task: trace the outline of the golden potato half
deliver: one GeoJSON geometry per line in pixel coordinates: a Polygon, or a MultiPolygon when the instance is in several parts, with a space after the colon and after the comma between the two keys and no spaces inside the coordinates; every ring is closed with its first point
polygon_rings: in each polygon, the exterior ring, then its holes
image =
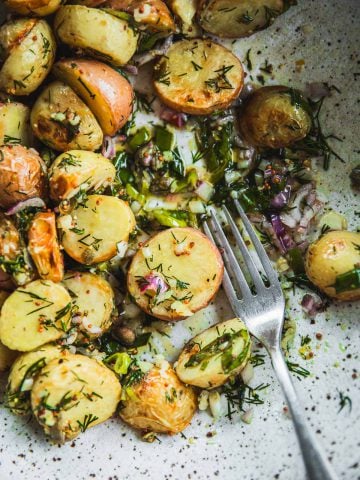
{"type": "Polygon", "coordinates": [[[316,286],[330,297],[334,298],[341,301],[351,301],[360,300],[360,233],[347,231],[331,231],[320,237],[317,241],[310,245],[306,255],[305,267],[307,276],[316,286]]]}
{"type": "Polygon", "coordinates": [[[137,251],[130,266],[127,279],[128,289],[138,306],[148,313],[162,320],[173,321],[181,320],[206,307],[216,294],[221,284],[223,275],[223,262],[219,250],[204,234],[194,228],[173,228],[162,231],[148,240],[141,249],[137,251]]]}
{"type": "Polygon", "coordinates": [[[29,107],[17,102],[7,102],[5,103],[0,103],[0,145],[7,144],[13,145],[16,144],[20,144],[27,147],[30,147],[32,143],[32,134],[30,126],[30,111],[29,107]]]}
{"type": "Polygon", "coordinates": [[[37,348],[42,345],[60,338],[70,327],[71,301],[70,295],[62,285],[54,283],[50,281],[36,280],[16,290],[7,298],[2,307],[0,318],[0,341],[5,345],[11,349],[26,352],[37,348]]]}
{"type": "Polygon", "coordinates": [[[10,21],[0,27],[0,58],[3,56],[4,62],[0,71],[0,89],[11,95],[28,95],[38,88],[49,72],[51,68],[55,57],[56,47],[55,39],[50,27],[45,20],[24,18],[10,21]]]}
{"type": "Polygon", "coordinates": [[[208,32],[221,37],[234,38],[245,37],[250,35],[271,25],[277,16],[281,14],[285,9],[284,0],[200,0],[198,6],[198,21],[202,28],[208,32]]]}
{"type": "Polygon", "coordinates": [[[130,234],[136,224],[134,215],[127,203],[115,197],[100,195],[90,195],[84,203],[79,205],[68,214],[59,217],[58,222],[58,226],[62,231],[62,243],[65,250],[70,256],[80,263],[88,265],[108,260],[117,254],[117,245],[122,242],[127,242],[130,234]]]}
{"type": "Polygon", "coordinates": [[[122,420],[123,420],[134,428],[145,431],[173,434],[183,431],[189,424],[197,408],[197,400],[195,392],[192,388],[181,383],[176,374],[168,362],[164,361],[161,365],[153,367],[143,378],[140,382],[132,384],[126,387],[125,392],[125,399],[122,403],[122,407],[119,413],[122,420]]]}
{"type": "Polygon", "coordinates": [[[126,123],[132,112],[134,95],[132,87],[128,81],[120,74],[106,64],[94,60],[80,59],[62,59],[54,65],[53,70],[54,75],[72,88],[88,106],[95,116],[100,124],[104,133],[108,135],[112,136],[126,123]]]}
{"type": "Polygon", "coordinates": [[[5,5],[12,11],[20,15],[33,15],[43,17],[49,15],[53,13],[60,7],[64,0],[5,0],[5,5]]]}
{"type": "Polygon", "coordinates": [[[86,53],[99,59],[113,64],[119,66],[126,64],[134,54],[137,48],[138,34],[126,21],[108,13],[100,9],[90,8],[80,5],[68,5],[60,8],[56,15],[54,23],[54,28],[60,40],[71,47],[83,49],[86,53]]]}
{"type": "Polygon", "coordinates": [[[37,99],[32,109],[30,119],[32,128],[35,136],[41,141],[50,147],[58,151],[65,151],[73,149],[88,150],[97,150],[102,145],[103,137],[103,133],[96,119],[90,110],[71,88],[63,83],[58,81],[52,83],[45,88],[37,99]]]}
{"type": "Polygon", "coordinates": [[[3,208],[8,208],[19,202],[30,198],[43,196],[45,188],[45,178],[44,165],[42,160],[35,150],[24,147],[20,145],[6,145],[0,147],[0,206],[3,208]]]}
{"type": "Polygon", "coordinates": [[[155,89],[161,100],[170,107],[176,110],[191,114],[208,115],[214,111],[227,108],[239,94],[243,86],[243,68],[237,57],[228,49],[210,40],[192,39],[194,40],[183,40],[172,45],[155,67],[154,74],[154,83],[155,89]]]}
{"type": "Polygon", "coordinates": [[[109,369],[94,359],[81,355],[70,354],[66,357],[52,360],[45,366],[35,381],[31,394],[31,402],[33,413],[40,424],[44,429],[45,433],[57,441],[63,442],[74,438],[89,428],[105,421],[112,416],[115,411],[121,395],[121,386],[115,374],[109,369]]]}
{"type": "Polygon", "coordinates": [[[76,195],[80,190],[83,192],[90,190],[96,190],[100,188],[104,188],[113,182],[115,178],[116,172],[115,168],[111,161],[99,154],[90,151],[74,150],[70,150],[56,158],[49,171],[49,175],[50,195],[52,199],[59,202],[65,199],[70,199],[76,195]]]}

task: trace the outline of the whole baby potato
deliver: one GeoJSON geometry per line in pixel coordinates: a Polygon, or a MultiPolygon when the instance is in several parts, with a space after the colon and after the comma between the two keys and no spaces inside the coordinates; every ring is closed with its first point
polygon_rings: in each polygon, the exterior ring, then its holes
{"type": "Polygon", "coordinates": [[[63,0],[12,0],[5,0],[5,4],[8,8],[10,10],[20,15],[34,16],[38,16],[43,17],[49,15],[53,13],[60,7],[63,2],[63,0]]]}

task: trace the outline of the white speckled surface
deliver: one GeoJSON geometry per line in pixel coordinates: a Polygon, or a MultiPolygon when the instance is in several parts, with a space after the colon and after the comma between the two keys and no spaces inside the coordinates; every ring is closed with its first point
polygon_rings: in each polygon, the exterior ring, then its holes
{"type": "MultiPolygon", "coordinates": [[[[198,414],[185,432],[187,439],[177,436],[171,438],[161,437],[162,443],[149,444],[141,442],[136,435],[116,419],[88,431],[73,443],[60,447],[54,446],[44,439],[39,427],[0,408],[0,479],[32,480],[37,479],[67,480],[164,479],[226,479],[261,480],[265,479],[304,480],[305,476],[291,422],[283,413],[284,402],[278,386],[274,381],[269,362],[257,368],[254,383],[271,383],[265,394],[265,404],[256,408],[253,422],[250,426],[238,421],[223,420],[214,424],[208,414],[198,414]],[[213,438],[206,437],[207,432],[217,430],[213,438]]],[[[352,229],[359,226],[360,212],[359,195],[350,189],[349,174],[352,165],[360,163],[359,150],[360,116],[358,83],[360,74],[359,37],[360,0],[324,1],[299,0],[299,5],[277,20],[271,28],[248,39],[238,41],[233,47],[242,60],[250,47],[253,64],[258,65],[267,58],[274,66],[275,77],[274,82],[303,87],[307,81],[326,81],[342,90],[327,100],[324,107],[325,125],[329,132],[336,132],[344,141],[335,147],[347,161],[344,165],[334,160],[330,171],[326,174],[319,169],[323,189],[328,194],[331,205],[346,216],[352,229]],[[305,65],[301,74],[295,71],[295,61],[305,59],[305,65]]],[[[305,407],[308,419],[324,446],[341,479],[352,480],[359,479],[359,414],[360,394],[358,381],[352,377],[359,365],[359,304],[333,305],[312,324],[301,313],[295,300],[291,315],[297,322],[297,333],[293,356],[294,361],[299,361],[297,350],[301,335],[310,334],[315,354],[314,360],[300,362],[312,372],[311,377],[295,382],[305,407]],[[346,408],[339,413],[339,389],[352,399],[353,407],[351,412],[346,408]],[[319,331],[324,337],[319,341],[314,337],[319,331]]],[[[205,314],[203,325],[216,318],[229,318],[220,296],[205,314]]],[[[173,331],[174,340],[183,328],[179,325],[173,331]]]]}

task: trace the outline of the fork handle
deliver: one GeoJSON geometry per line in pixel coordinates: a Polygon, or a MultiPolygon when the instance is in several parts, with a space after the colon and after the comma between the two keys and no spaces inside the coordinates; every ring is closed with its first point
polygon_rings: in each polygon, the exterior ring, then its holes
{"type": "Polygon", "coordinates": [[[280,348],[274,348],[269,350],[275,372],[281,386],[291,414],[297,436],[308,476],[309,480],[337,480],[337,477],[324,452],[313,433],[309,428],[305,420],[305,412],[301,405],[295,389],[287,366],[280,348]]]}

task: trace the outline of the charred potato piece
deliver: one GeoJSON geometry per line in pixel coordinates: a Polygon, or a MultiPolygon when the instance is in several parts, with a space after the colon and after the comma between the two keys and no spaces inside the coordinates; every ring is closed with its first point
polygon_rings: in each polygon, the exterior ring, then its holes
{"type": "Polygon", "coordinates": [[[5,103],[0,103],[0,145],[9,144],[20,144],[27,147],[30,147],[32,143],[32,134],[30,126],[30,111],[29,107],[17,102],[7,102],[5,103]]]}
{"type": "Polygon", "coordinates": [[[55,212],[40,212],[35,215],[30,224],[28,232],[28,250],[35,264],[40,277],[45,280],[50,280],[54,282],[58,282],[62,280],[64,273],[64,264],[58,241],[56,227],[55,212]]]}
{"type": "Polygon", "coordinates": [[[163,320],[172,321],[180,320],[192,315],[197,311],[207,306],[216,294],[221,284],[223,275],[223,262],[219,250],[204,234],[194,228],[172,228],[163,231],[149,239],[135,255],[130,266],[127,279],[128,289],[138,306],[151,315],[163,320]]]}
{"type": "Polygon", "coordinates": [[[0,72],[0,89],[11,95],[28,95],[37,89],[49,72],[52,66],[54,60],[56,49],[56,43],[52,32],[49,26],[45,20],[24,18],[10,21],[0,27],[0,58],[3,62],[0,72]]]}
{"type": "Polygon", "coordinates": [[[90,150],[96,150],[101,146],[103,139],[103,133],[95,117],[89,109],[68,85],[58,81],[52,83],[46,87],[40,95],[32,108],[30,120],[33,131],[36,137],[51,148],[60,151],[65,151],[73,149],[90,150]]]}
{"type": "Polygon", "coordinates": [[[8,208],[20,202],[30,198],[43,196],[45,189],[45,167],[41,158],[35,150],[26,148],[20,145],[6,145],[0,147],[0,206],[3,208],[8,208]]]}
{"type": "Polygon", "coordinates": [[[299,91],[283,86],[270,86],[260,88],[251,95],[246,102],[240,116],[239,123],[241,133],[245,141],[251,145],[259,147],[270,148],[281,148],[289,146],[298,141],[306,137],[311,128],[312,122],[308,105],[299,91]]]}
{"type": "Polygon", "coordinates": [[[5,0],[5,5],[12,11],[20,15],[24,15],[31,16],[33,15],[43,17],[49,15],[53,13],[60,7],[64,0],[24,0],[5,0]]]}
{"type": "Polygon", "coordinates": [[[90,109],[97,119],[101,126],[104,134],[112,136],[126,123],[132,112],[134,94],[131,84],[120,74],[106,64],[94,60],[80,59],[62,59],[54,65],[53,72],[56,77],[71,87],[90,109]]]}
{"type": "Polygon", "coordinates": [[[360,233],[347,231],[331,231],[320,237],[317,241],[310,245],[306,255],[305,265],[307,276],[316,286],[330,297],[342,301],[351,301],[360,300],[360,233]]]}
{"type": "Polygon", "coordinates": [[[145,431],[173,434],[183,431],[189,424],[197,408],[197,401],[195,391],[190,387],[185,385],[179,380],[174,371],[168,362],[163,361],[161,365],[153,367],[139,382],[131,384],[126,384],[125,395],[125,399],[122,403],[122,407],[119,412],[121,419],[134,428],[145,431]]]}
{"type": "Polygon", "coordinates": [[[237,57],[230,51],[224,47],[209,40],[193,39],[195,40],[183,40],[172,45],[155,67],[154,76],[154,83],[155,89],[162,102],[175,110],[191,114],[207,115],[216,110],[224,109],[230,105],[239,94],[243,86],[243,68],[237,57]]]}
{"type": "Polygon", "coordinates": [[[72,150],[58,156],[51,166],[49,173],[50,195],[53,200],[60,201],[74,197],[80,191],[85,192],[89,190],[96,190],[100,188],[104,188],[113,182],[115,178],[116,172],[115,168],[111,161],[99,154],[93,152],[77,150],[72,150]]]}
{"type": "Polygon", "coordinates": [[[56,359],[49,362],[42,370],[35,381],[31,393],[31,402],[33,413],[47,435],[60,442],[73,439],[88,428],[103,422],[112,416],[115,411],[121,396],[121,385],[115,374],[102,364],[94,359],[81,355],[70,354],[64,358],[56,359]]]}
{"type": "Polygon", "coordinates": [[[86,53],[99,59],[113,64],[119,66],[126,64],[134,54],[137,48],[138,34],[126,21],[99,9],[90,8],[79,5],[69,5],[60,8],[55,18],[54,25],[55,31],[62,42],[74,48],[81,48],[86,53]]]}

